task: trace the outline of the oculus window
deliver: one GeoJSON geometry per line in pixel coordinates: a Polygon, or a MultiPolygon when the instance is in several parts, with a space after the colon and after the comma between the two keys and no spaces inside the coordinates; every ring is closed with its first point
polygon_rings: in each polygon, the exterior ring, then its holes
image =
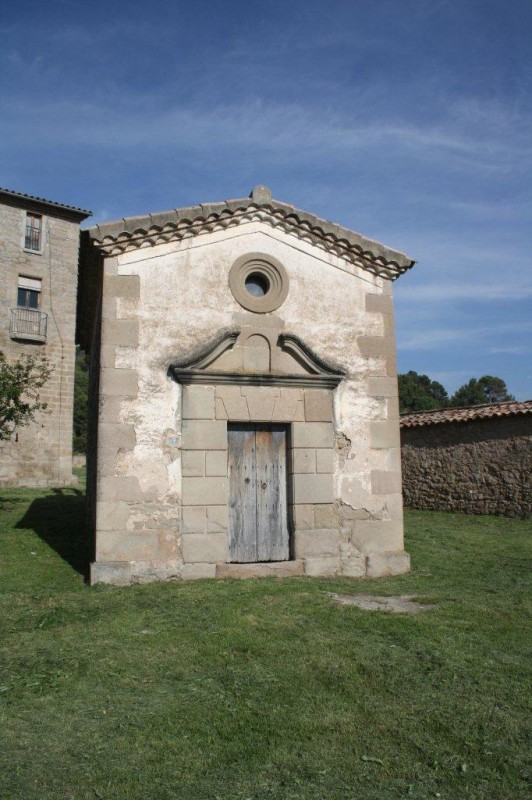
{"type": "Polygon", "coordinates": [[[287,298],[289,287],[289,280],[288,275],[284,267],[280,262],[269,255],[255,253],[242,256],[233,264],[229,274],[229,286],[234,297],[243,308],[256,313],[267,313],[275,310],[281,306],[287,298]]]}

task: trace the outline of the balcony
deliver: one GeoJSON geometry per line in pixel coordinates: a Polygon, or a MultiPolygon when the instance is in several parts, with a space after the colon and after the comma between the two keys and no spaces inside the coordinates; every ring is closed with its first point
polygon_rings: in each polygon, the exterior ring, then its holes
{"type": "Polygon", "coordinates": [[[17,340],[39,342],[46,342],[47,330],[47,313],[34,309],[18,307],[10,310],[10,337],[17,340]]]}

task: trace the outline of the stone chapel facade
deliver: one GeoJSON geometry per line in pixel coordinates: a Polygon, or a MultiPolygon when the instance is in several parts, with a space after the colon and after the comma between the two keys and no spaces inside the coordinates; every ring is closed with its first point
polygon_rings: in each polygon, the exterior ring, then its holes
{"type": "Polygon", "coordinates": [[[408,257],[360,235],[273,199],[267,187],[257,186],[249,198],[151,214],[96,226],[85,231],[81,257],[79,325],[82,346],[92,352],[94,384],[92,390],[93,451],[89,459],[89,491],[94,541],[91,581],[122,584],[138,581],[181,578],[310,575],[382,576],[407,571],[410,563],[403,545],[400,445],[392,289],[392,281],[414,264],[408,257]]]}

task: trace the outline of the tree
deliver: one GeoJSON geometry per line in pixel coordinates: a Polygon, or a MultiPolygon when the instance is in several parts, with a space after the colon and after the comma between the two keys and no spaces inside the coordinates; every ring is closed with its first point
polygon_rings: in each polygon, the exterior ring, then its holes
{"type": "Polygon", "coordinates": [[[45,357],[23,354],[15,362],[7,363],[4,355],[0,350],[0,440],[8,439],[17,427],[28,425],[35,417],[35,413],[46,410],[47,404],[40,399],[40,390],[49,378],[53,368],[45,357]]]}
{"type": "Polygon", "coordinates": [[[74,386],[73,432],[73,451],[76,453],[86,453],[87,445],[88,398],[89,378],[88,365],[86,355],[78,346],[76,352],[74,386]]]}
{"type": "Polygon", "coordinates": [[[473,378],[467,383],[460,387],[451,398],[450,404],[455,407],[467,407],[489,403],[494,403],[515,400],[514,396],[508,393],[505,381],[498,377],[486,375],[478,379],[473,378]]]}
{"type": "Polygon", "coordinates": [[[400,411],[402,413],[436,409],[445,407],[448,403],[448,398],[447,391],[439,382],[431,380],[427,375],[421,375],[414,371],[409,371],[408,373],[398,375],[400,411]]]}

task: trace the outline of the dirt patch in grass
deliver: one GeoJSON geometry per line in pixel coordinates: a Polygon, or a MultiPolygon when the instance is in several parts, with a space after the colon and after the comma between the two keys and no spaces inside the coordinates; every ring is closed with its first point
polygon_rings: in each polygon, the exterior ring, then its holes
{"type": "Polygon", "coordinates": [[[426,604],[416,601],[415,596],[408,595],[392,596],[379,596],[363,594],[351,595],[342,595],[335,593],[328,593],[335,603],[339,605],[353,605],[367,611],[384,611],[394,613],[401,613],[416,614],[421,612],[438,608],[436,604],[426,604]]]}

